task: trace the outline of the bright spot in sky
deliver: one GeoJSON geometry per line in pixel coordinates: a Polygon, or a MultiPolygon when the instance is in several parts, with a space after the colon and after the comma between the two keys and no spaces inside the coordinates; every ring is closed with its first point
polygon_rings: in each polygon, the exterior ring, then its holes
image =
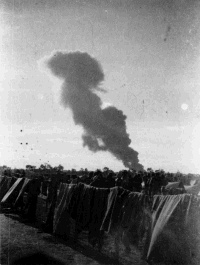
{"type": "Polygon", "coordinates": [[[182,110],[184,110],[184,111],[188,109],[188,104],[184,103],[181,105],[182,110]]]}
{"type": "Polygon", "coordinates": [[[38,98],[39,100],[43,100],[44,96],[43,94],[38,94],[38,98]]]}

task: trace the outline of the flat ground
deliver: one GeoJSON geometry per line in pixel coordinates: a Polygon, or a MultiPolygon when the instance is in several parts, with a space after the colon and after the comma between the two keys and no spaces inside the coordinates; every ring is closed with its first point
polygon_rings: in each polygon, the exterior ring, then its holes
{"type": "Polygon", "coordinates": [[[64,265],[68,264],[79,265],[118,264],[125,265],[146,265],[147,263],[141,261],[139,253],[134,249],[132,249],[131,254],[127,256],[123,251],[123,248],[120,252],[120,259],[118,260],[112,258],[113,243],[111,238],[107,238],[105,245],[101,253],[89,246],[86,239],[87,239],[86,234],[82,233],[77,244],[76,244],[71,240],[65,241],[50,234],[40,232],[38,228],[30,224],[26,224],[22,223],[17,215],[8,215],[0,213],[0,227],[1,261],[0,265],[17,264],[57,264],[64,265]]]}

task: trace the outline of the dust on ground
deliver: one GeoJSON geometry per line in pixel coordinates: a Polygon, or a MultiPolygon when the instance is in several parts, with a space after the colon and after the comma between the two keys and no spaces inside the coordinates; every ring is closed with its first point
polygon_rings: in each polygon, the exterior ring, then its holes
{"type": "Polygon", "coordinates": [[[140,265],[146,265],[147,263],[140,260],[140,254],[133,248],[128,256],[123,252],[123,248],[120,252],[120,257],[118,260],[112,257],[113,246],[112,239],[107,237],[105,244],[101,253],[97,250],[89,246],[87,242],[87,235],[83,232],[79,237],[78,243],[74,243],[71,239],[67,240],[67,241],[46,233],[41,232],[36,225],[26,224],[22,223],[17,215],[8,215],[0,213],[0,238],[1,250],[0,255],[1,265],[25,264],[40,264],[81,265],[115,264],[122,265],[140,265]],[[17,263],[20,258],[21,261],[17,263]],[[37,258],[37,263],[35,261],[37,258]]]}

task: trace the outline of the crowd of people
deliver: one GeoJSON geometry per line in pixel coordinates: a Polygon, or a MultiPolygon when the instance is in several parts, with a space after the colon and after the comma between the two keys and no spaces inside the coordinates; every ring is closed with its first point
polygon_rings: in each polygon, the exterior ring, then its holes
{"type": "MultiPolygon", "coordinates": [[[[184,185],[190,185],[190,181],[191,179],[187,176],[178,176],[170,173],[166,173],[163,171],[153,171],[151,170],[147,171],[143,171],[137,172],[133,170],[123,170],[116,173],[108,169],[109,170],[99,170],[86,172],[80,175],[74,173],[70,175],[64,175],[63,173],[59,172],[52,177],[50,181],[52,186],[54,182],[58,183],[59,182],[63,182],[69,184],[75,184],[82,183],[98,188],[111,188],[116,186],[120,186],[127,190],[137,192],[141,192],[147,195],[152,196],[156,194],[167,194],[165,188],[168,183],[174,182],[179,183],[179,187],[184,187],[184,185]]],[[[184,189],[180,188],[177,193],[184,193],[184,189]]]]}
{"type": "MultiPolygon", "coordinates": [[[[115,172],[107,168],[103,170],[99,169],[95,171],[72,171],[67,173],[62,170],[58,170],[50,172],[42,171],[36,173],[31,176],[41,179],[43,192],[44,194],[51,193],[51,190],[53,190],[55,185],[59,185],[61,182],[69,184],[75,184],[82,183],[98,188],[111,188],[116,186],[120,186],[127,190],[137,192],[141,192],[147,195],[152,196],[156,194],[167,194],[165,188],[168,183],[176,182],[180,184],[179,187],[184,187],[184,185],[190,185],[191,176],[187,175],[167,173],[162,170],[153,171],[152,169],[144,171],[126,170],[122,170],[118,172],[115,172]]],[[[27,170],[17,170],[14,174],[15,177],[27,177],[27,170]]],[[[180,188],[178,193],[184,193],[184,189],[180,188]]],[[[5,170],[5,176],[7,173],[5,170]]]]}

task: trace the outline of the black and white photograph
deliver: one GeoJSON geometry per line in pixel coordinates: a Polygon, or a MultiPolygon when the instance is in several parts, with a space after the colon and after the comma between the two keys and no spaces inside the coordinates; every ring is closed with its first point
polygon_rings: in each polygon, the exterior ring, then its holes
{"type": "Polygon", "coordinates": [[[0,0],[0,190],[0,265],[171,265],[200,265],[200,0],[0,0]]]}

